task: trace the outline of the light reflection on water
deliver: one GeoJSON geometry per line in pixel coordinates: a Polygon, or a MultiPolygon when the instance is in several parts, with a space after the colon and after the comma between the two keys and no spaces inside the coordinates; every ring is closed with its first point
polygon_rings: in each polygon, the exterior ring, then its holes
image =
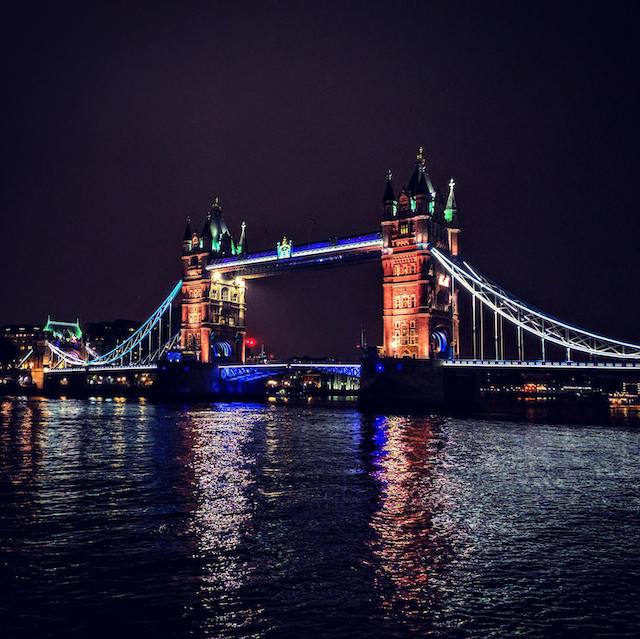
{"type": "Polygon", "coordinates": [[[140,401],[105,401],[0,399],[0,550],[2,554],[0,620],[12,637],[142,636],[177,637],[348,636],[352,637],[631,636],[640,622],[637,608],[640,529],[639,465],[640,431],[632,419],[610,426],[566,426],[437,417],[365,416],[351,409],[240,404],[166,406],[140,401]]]}

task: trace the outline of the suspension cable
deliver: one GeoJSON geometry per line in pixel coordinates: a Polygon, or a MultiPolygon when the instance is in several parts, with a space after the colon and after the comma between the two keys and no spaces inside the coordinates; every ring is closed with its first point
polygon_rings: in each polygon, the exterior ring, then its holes
{"type": "Polygon", "coordinates": [[[557,344],[570,351],[576,351],[605,357],[640,360],[640,345],[632,344],[595,334],[567,324],[531,307],[500,288],[475,270],[465,261],[456,261],[437,248],[431,246],[431,252],[450,275],[455,274],[459,283],[483,304],[506,319],[512,324],[540,338],[542,342],[547,341],[557,344]]]}

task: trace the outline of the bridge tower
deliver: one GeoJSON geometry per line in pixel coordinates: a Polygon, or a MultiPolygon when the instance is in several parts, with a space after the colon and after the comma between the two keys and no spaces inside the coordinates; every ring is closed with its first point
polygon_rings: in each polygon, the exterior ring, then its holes
{"type": "Polygon", "coordinates": [[[182,244],[183,281],[181,311],[181,350],[203,362],[212,362],[216,357],[236,361],[244,361],[245,314],[246,308],[244,281],[240,278],[224,278],[214,271],[210,272],[206,268],[210,260],[222,257],[244,255],[246,251],[245,223],[242,224],[242,232],[237,244],[233,239],[224,220],[219,201],[217,197],[208,212],[202,232],[192,232],[189,219],[186,226],[182,244]]]}
{"type": "Polygon", "coordinates": [[[389,357],[445,358],[459,355],[458,290],[454,282],[431,255],[429,249],[431,245],[457,255],[459,250],[459,220],[453,180],[449,183],[449,193],[446,202],[434,187],[427,172],[423,149],[419,148],[413,173],[407,186],[402,188],[397,199],[392,184],[392,175],[389,171],[383,200],[382,238],[383,294],[383,355],[389,357]]]}

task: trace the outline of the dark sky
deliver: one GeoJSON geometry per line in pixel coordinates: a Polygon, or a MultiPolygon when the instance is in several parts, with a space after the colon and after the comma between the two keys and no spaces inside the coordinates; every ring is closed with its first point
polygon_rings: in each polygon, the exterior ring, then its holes
{"type": "MultiPolygon", "coordinates": [[[[463,254],[481,271],[530,302],[558,316],[612,336],[640,341],[638,286],[640,275],[638,180],[639,171],[638,16],[634,3],[605,3],[562,9],[555,3],[448,3],[227,3],[176,3],[172,9],[130,4],[67,10],[59,2],[45,9],[34,4],[4,15],[1,40],[3,75],[0,225],[0,323],[42,321],[49,312],[58,319],[145,318],[180,277],[179,252],[186,214],[201,224],[212,197],[220,195],[228,224],[236,233],[245,219],[252,250],[271,246],[285,233],[297,242],[378,229],[385,170],[393,169],[397,186],[408,180],[418,144],[425,145],[429,171],[440,188],[454,175],[464,220],[463,254]]],[[[379,266],[365,265],[346,269],[303,273],[250,283],[248,329],[277,354],[351,354],[363,319],[373,342],[381,338],[379,266]]]]}

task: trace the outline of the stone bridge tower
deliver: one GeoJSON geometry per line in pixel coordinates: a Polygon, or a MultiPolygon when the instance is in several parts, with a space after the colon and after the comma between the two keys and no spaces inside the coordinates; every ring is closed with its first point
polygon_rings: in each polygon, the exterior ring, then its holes
{"type": "Polygon", "coordinates": [[[184,354],[203,362],[210,362],[218,358],[234,361],[244,361],[245,315],[246,306],[244,281],[240,278],[226,279],[214,270],[210,271],[206,267],[215,259],[246,254],[245,226],[243,222],[241,236],[237,243],[233,239],[224,220],[219,201],[217,197],[207,215],[202,232],[193,232],[188,219],[182,243],[182,259],[183,278],[181,312],[181,349],[184,354]]]}
{"type": "Polygon", "coordinates": [[[444,358],[459,355],[458,291],[448,275],[432,256],[429,249],[431,245],[458,256],[460,231],[453,179],[449,184],[449,193],[446,201],[433,186],[427,171],[423,151],[420,147],[414,171],[407,186],[403,187],[396,199],[389,171],[383,199],[382,235],[383,239],[382,259],[383,273],[383,355],[389,357],[444,358]]]}

